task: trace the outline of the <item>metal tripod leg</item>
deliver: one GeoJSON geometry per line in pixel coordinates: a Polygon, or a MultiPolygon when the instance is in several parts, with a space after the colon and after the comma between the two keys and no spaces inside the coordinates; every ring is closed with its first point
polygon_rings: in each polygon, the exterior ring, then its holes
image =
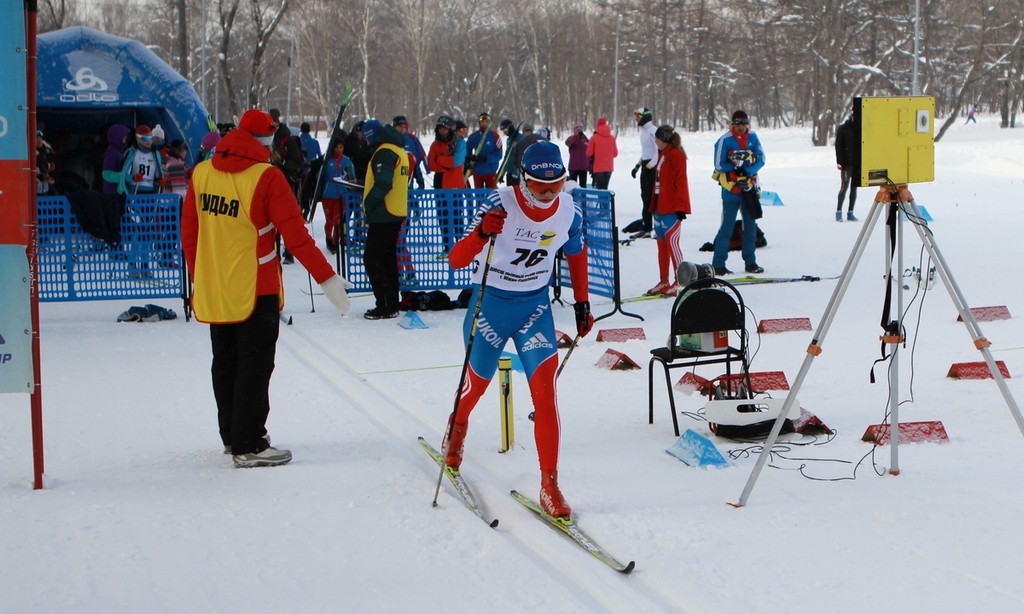
{"type": "Polygon", "coordinates": [[[785,420],[790,411],[814,358],[821,353],[821,345],[825,338],[855,270],[870,239],[871,231],[887,207],[887,203],[876,200],[863,224],[861,232],[849,257],[812,340],[807,350],[807,354],[793,383],[779,415],[776,419],[738,502],[733,506],[740,507],[745,505],[760,473],[770,456],[770,452],[778,438],[785,420]]]}
{"type": "MultiPolygon", "coordinates": [[[[990,344],[981,331],[980,327],[959,287],[953,278],[945,261],[926,222],[914,225],[927,251],[935,263],[936,270],[943,282],[961,318],[973,340],[975,346],[981,353],[1020,431],[1024,436],[1024,418],[988,348],[990,344]]],[[[923,216],[915,201],[911,200],[906,204],[910,214],[922,220],[923,216]]]]}
{"type": "MultiPolygon", "coordinates": [[[[814,358],[821,353],[821,346],[870,236],[871,230],[884,210],[893,205],[883,200],[876,200],[864,225],[810,345],[807,354],[778,417],[773,426],[738,501],[734,507],[744,507],[779,435],[785,419],[789,412],[814,358]]],[[[973,340],[976,348],[980,350],[1020,430],[1024,435],[1024,419],[988,349],[989,343],[981,333],[980,328],[959,288],[954,280],[916,203],[911,199],[904,202],[908,215],[916,217],[914,226],[930,256],[936,264],[936,268],[973,340]]],[[[894,420],[891,427],[892,445],[897,445],[898,422],[894,420]]],[[[898,403],[890,399],[894,411],[898,403]]],[[[898,318],[903,313],[901,303],[898,318]]],[[[894,280],[890,270],[890,283],[894,280]]],[[[895,363],[891,368],[899,369],[895,363]]],[[[894,451],[893,458],[895,463],[896,456],[894,451]]]]}

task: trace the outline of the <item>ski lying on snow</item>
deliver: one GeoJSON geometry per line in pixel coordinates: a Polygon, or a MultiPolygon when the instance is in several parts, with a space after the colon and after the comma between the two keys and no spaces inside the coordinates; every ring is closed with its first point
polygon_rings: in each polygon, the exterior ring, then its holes
{"type": "Polygon", "coordinates": [[[440,467],[444,467],[443,471],[455,489],[458,495],[466,507],[492,528],[497,527],[499,521],[490,517],[478,501],[467,483],[459,472],[451,472],[445,465],[445,460],[437,450],[422,437],[418,437],[418,441],[423,448],[440,467]]]}
{"type": "Polygon", "coordinates": [[[642,295],[625,298],[620,302],[627,303],[669,298],[675,298],[675,295],[663,294],[657,294],[653,295],[646,294],[642,295]]]}
{"type": "Polygon", "coordinates": [[[596,558],[616,571],[628,575],[633,571],[635,564],[634,560],[624,565],[607,552],[584,532],[572,517],[564,518],[550,516],[542,509],[538,503],[515,490],[511,490],[511,494],[517,501],[530,510],[538,517],[568,536],[579,546],[596,558]]]}
{"type": "MultiPolygon", "coordinates": [[[[839,277],[821,277],[809,275],[804,275],[799,277],[769,277],[747,276],[732,278],[722,277],[721,279],[733,285],[767,284],[774,283],[809,282],[821,281],[822,279],[831,280],[839,277]]],[[[651,295],[646,294],[622,299],[622,303],[635,302],[668,298],[675,298],[675,295],[663,294],[651,295]]]]}
{"type": "Polygon", "coordinates": [[[828,277],[824,278],[810,275],[805,275],[798,277],[768,277],[748,276],[729,279],[727,278],[724,280],[734,285],[769,283],[811,282],[815,282],[824,279],[838,279],[838,277],[828,277]]]}
{"type": "Polygon", "coordinates": [[[630,245],[634,241],[638,239],[651,237],[652,233],[649,231],[643,231],[639,232],[630,234],[627,238],[618,240],[620,244],[626,246],[630,245]]]}

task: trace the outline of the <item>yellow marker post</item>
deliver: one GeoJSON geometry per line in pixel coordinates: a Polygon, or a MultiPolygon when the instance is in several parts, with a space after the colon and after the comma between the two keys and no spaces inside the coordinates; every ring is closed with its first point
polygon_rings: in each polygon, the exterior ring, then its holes
{"type": "Polygon", "coordinates": [[[499,452],[503,453],[510,450],[514,442],[514,421],[511,379],[512,361],[507,357],[501,357],[498,362],[500,390],[499,401],[501,432],[501,445],[499,452]]]}

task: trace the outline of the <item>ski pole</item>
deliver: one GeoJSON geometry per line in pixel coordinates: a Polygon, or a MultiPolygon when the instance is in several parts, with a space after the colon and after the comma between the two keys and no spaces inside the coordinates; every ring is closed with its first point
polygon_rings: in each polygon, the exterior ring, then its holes
{"type": "MultiPolygon", "coordinates": [[[[479,143],[475,149],[474,153],[474,157],[479,156],[486,142],[486,140],[490,130],[490,124],[488,124],[488,131],[481,131],[482,136],[479,143]]],[[[465,170],[464,180],[467,181],[472,173],[472,167],[470,167],[465,170]]]]}
{"type": "Polygon", "coordinates": [[[350,83],[346,82],[343,96],[328,144],[328,149],[323,156],[323,162],[318,171],[313,193],[313,199],[309,209],[307,221],[312,222],[316,207],[317,199],[324,184],[324,177],[326,170],[327,160],[333,155],[333,151],[338,141],[338,132],[341,128],[341,122],[351,98],[352,92],[352,87],[350,83]]]}
{"type": "MultiPolygon", "coordinates": [[[[471,352],[476,335],[481,308],[495,243],[496,235],[491,235],[483,270],[477,299],[474,309],[473,318],[455,398],[454,406],[447,424],[441,448],[442,457],[446,457],[448,450],[448,442],[451,430],[454,424],[462,394],[462,388],[469,366],[471,352]]],[[[436,508],[440,489],[446,466],[442,463],[436,485],[432,506],[436,508]]]]}
{"type": "MultiPolygon", "coordinates": [[[[582,336],[578,333],[571,343],[556,372],[556,382],[573,351],[578,344],[581,337],[582,336]]],[[[531,421],[535,421],[535,412],[531,411],[528,415],[528,419],[531,421]]]]}
{"type": "Polygon", "coordinates": [[[578,332],[568,349],[566,354],[563,359],[556,373],[556,381],[568,361],[568,360],[576,346],[577,346],[581,336],[578,332]]]}

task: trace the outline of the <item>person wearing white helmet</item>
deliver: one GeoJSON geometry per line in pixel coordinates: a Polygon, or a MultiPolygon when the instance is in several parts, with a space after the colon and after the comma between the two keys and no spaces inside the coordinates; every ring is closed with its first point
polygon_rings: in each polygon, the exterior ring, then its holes
{"type": "Polygon", "coordinates": [[[163,183],[162,160],[160,152],[154,146],[155,138],[151,128],[144,124],[139,124],[135,131],[135,145],[128,148],[125,153],[117,191],[122,194],[150,194],[159,192],[163,183]]]}
{"type": "Polygon", "coordinates": [[[582,233],[582,213],[565,191],[566,173],[558,146],[542,140],[525,149],[519,169],[523,184],[496,189],[478,211],[475,224],[450,252],[449,261],[453,269],[473,265],[474,291],[469,303],[480,308],[468,311],[463,329],[469,351],[458,403],[447,428],[443,450],[446,455],[446,471],[459,472],[469,416],[494,375],[501,351],[511,338],[529,381],[535,416],[534,430],[541,473],[540,504],[549,515],[566,518],[572,511],[560,491],[557,479],[560,430],[555,391],[557,360],[556,338],[548,287],[559,248],[567,257],[574,296],[576,324],[579,336],[585,336],[593,326],[588,293],[587,252],[582,233]],[[487,273],[486,286],[481,286],[485,269],[487,273]],[[471,335],[481,337],[469,344],[471,335]]]}

